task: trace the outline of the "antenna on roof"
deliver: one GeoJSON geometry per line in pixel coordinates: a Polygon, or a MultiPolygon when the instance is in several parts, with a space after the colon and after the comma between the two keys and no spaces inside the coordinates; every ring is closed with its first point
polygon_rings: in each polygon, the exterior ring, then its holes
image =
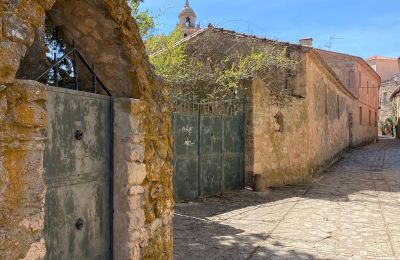
{"type": "Polygon", "coordinates": [[[331,50],[333,43],[335,40],[342,40],[345,38],[338,38],[333,35],[333,37],[332,35],[329,39],[329,43],[326,45],[323,46],[326,47],[327,47],[329,51],[331,50]]]}

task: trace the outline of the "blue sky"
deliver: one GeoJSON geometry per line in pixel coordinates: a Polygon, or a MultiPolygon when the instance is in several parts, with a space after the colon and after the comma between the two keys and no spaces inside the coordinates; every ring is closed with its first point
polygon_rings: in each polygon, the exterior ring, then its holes
{"type": "MultiPolygon", "coordinates": [[[[264,37],[295,43],[301,38],[314,37],[314,47],[326,49],[331,37],[340,38],[333,41],[331,50],[355,55],[367,58],[373,55],[379,55],[391,57],[400,57],[400,0],[276,0],[191,0],[190,4],[196,13],[198,22],[204,27],[210,22],[215,26],[264,37]]],[[[184,4],[185,0],[144,0],[141,9],[148,9],[152,14],[157,15],[158,33],[168,33],[173,29],[178,20],[177,16],[184,4]]]]}

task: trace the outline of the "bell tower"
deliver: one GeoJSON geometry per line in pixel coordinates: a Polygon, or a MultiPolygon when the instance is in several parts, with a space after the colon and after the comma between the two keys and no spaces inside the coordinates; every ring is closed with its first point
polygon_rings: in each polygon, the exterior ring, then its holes
{"type": "Polygon", "coordinates": [[[196,15],[194,11],[190,6],[188,0],[186,0],[183,10],[179,13],[179,25],[181,28],[183,35],[183,37],[186,37],[194,33],[199,30],[200,30],[200,25],[196,25],[195,20],[196,22],[196,15]]]}

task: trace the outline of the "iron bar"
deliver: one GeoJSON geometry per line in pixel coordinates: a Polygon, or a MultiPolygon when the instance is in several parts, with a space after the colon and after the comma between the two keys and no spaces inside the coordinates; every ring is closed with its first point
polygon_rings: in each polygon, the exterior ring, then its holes
{"type": "MultiPolygon", "coordinates": [[[[77,49],[76,52],[77,55],[87,68],[93,73],[94,73],[94,72],[89,64],[86,60],[77,49]]],[[[111,94],[105,86],[103,82],[99,79],[99,77],[95,74],[96,75],[96,79],[105,92],[110,96],[111,96],[111,94]]]]}
{"type": "MultiPolygon", "coordinates": [[[[55,65],[54,70],[54,76],[55,86],[58,87],[58,67],[59,66],[55,65]]],[[[57,55],[58,54],[54,53],[54,60],[55,64],[58,64],[57,63],[57,55]]]]}
{"type": "Polygon", "coordinates": [[[61,57],[57,62],[50,67],[48,69],[35,79],[36,81],[43,77],[43,76],[47,74],[56,66],[60,63],[69,55],[74,51],[72,50],[70,51],[66,54],[61,57]]]}
{"type": "Polygon", "coordinates": [[[97,94],[97,83],[99,83],[101,87],[106,93],[108,96],[112,96],[110,92],[105,85],[100,79],[96,73],[94,65],[90,65],[83,56],[76,48],[75,44],[75,40],[73,40],[72,50],[65,54],[58,60],[55,52],[54,57],[54,64],[50,67],[38,77],[35,79],[38,80],[48,73],[52,70],[54,70],[55,85],[58,86],[58,67],[60,63],[72,54],[72,64],[73,68],[74,76],[75,89],[79,91],[79,75],[77,65],[77,56],[87,68],[92,75],[92,84],[93,92],[97,94]]]}
{"type": "Polygon", "coordinates": [[[92,75],[92,79],[93,93],[96,93],[96,77],[94,64],[92,64],[92,72],[93,70],[92,75]]]}
{"type": "Polygon", "coordinates": [[[73,56],[72,60],[74,73],[75,83],[75,89],[78,90],[79,90],[79,88],[78,73],[76,59],[76,55],[75,40],[73,40],[73,48],[72,52],[73,56]]]}

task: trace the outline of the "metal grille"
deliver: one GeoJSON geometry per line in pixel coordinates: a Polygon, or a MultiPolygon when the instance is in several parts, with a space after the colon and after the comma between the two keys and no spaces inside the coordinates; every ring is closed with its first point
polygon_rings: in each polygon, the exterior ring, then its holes
{"type": "Polygon", "coordinates": [[[73,41],[72,49],[60,58],[58,60],[56,54],[54,54],[53,61],[54,63],[45,71],[34,80],[40,81],[45,77],[51,77],[51,81],[53,86],[58,87],[66,87],[59,85],[60,77],[59,69],[60,65],[63,61],[67,60],[72,63],[73,71],[73,76],[72,74],[74,80],[73,85],[75,90],[82,90],[82,87],[80,86],[78,69],[77,62],[78,58],[87,70],[88,70],[92,77],[92,92],[97,94],[98,90],[98,85],[108,96],[112,96],[110,92],[106,87],[97,74],[96,74],[94,65],[89,65],[89,63],[79,51],[75,46],[75,41],[73,41]]]}

